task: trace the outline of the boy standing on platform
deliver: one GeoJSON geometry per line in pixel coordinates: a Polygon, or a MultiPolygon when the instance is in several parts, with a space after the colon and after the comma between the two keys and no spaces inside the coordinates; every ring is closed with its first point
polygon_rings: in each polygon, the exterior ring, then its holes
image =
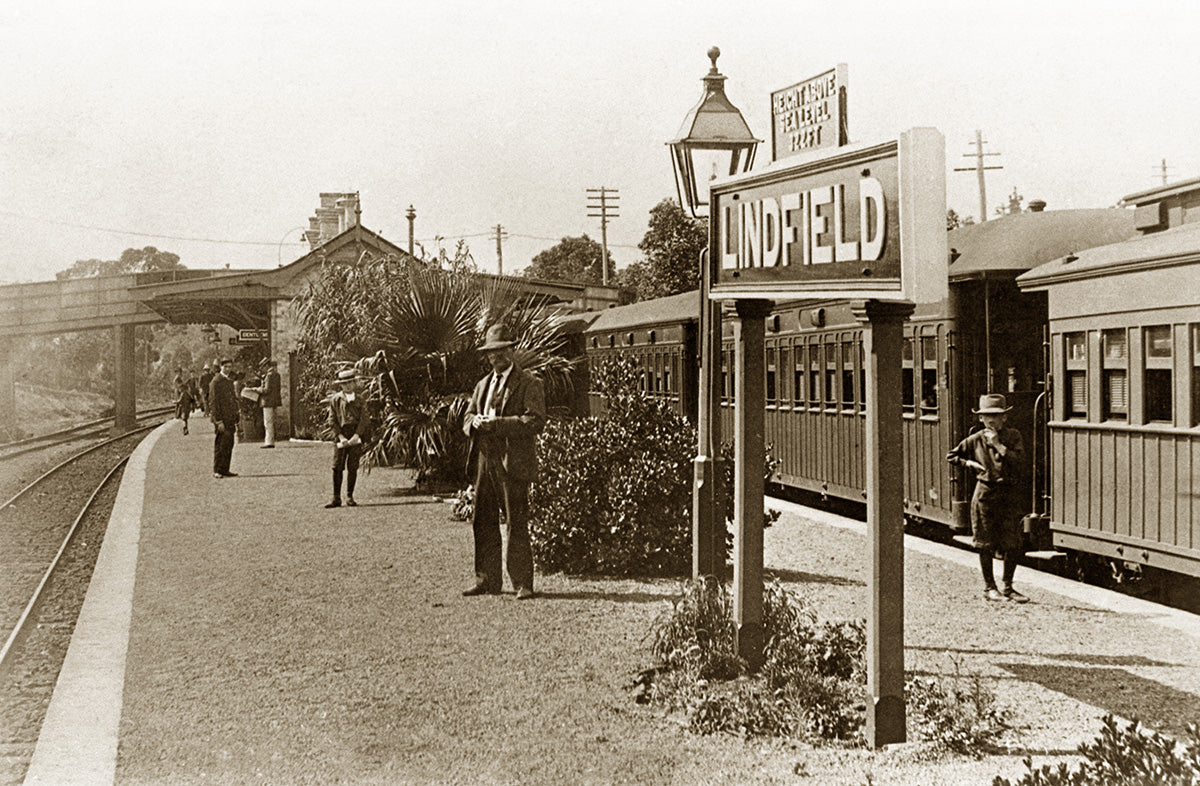
{"type": "Polygon", "coordinates": [[[346,506],[356,506],[354,495],[358,468],[363,448],[364,439],[368,436],[369,418],[364,399],[357,389],[356,373],[352,368],[338,372],[336,379],[339,390],[330,397],[327,425],[335,445],[333,460],[333,499],[325,508],[341,507],[341,489],[344,472],[346,481],[346,506]]]}
{"type": "Polygon", "coordinates": [[[948,461],[973,469],[976,473],[976,484],[971,503],[970,514],[974,536],[974,545],[979,549],[981,570],[985,584],[985,600],[1027,603],[1029,598],[1013,589],[1012,583],[1022,548],[1021,508],[1014,484],[1023,465],[1024,450],[1021,434],[1015,429],[1005,426],[1009,410],[1004,395],[988,394],[980,397],[979,409],[973,410],[984,426],[961,441],[947,456],[948,461]],[[993,570],[993,555],[997,551],[1003,556],[1003,592],[997,590],[993,570]]]}

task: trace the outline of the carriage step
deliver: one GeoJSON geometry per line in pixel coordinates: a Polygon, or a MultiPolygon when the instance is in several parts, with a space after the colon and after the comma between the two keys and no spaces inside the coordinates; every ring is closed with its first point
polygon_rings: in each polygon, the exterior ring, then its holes
{"type": "Polygon", "coordinates": [[[1031,551],[1024,554],[1028,559],[1035,560],[1051,560],[1063,558],[1067,556],[1065,552],[1054,550],[1045,550],[1041,551],[1031,551]]]}

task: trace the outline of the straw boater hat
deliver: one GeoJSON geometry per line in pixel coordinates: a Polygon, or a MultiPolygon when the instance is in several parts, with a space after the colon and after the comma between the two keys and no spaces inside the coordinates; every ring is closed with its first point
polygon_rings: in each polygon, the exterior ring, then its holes
{"type": "Polygon", "coordinates": [[[345,369],[338,372],[335,379],[336,383],[346,383],[355,381],[357,376],[355,370],[351,369],[345,369]]]}
{"type": "Polygon", "coordinates": [[[516,342],[514,337],[508,327],[502,324],[494,324],[488,328],[486,335],[485,342],[479,349],[484,352],[502,349],[514,346],[516,342]]]}
{"type": "Polygon", "coordinates": [[[973,410],[973,414],[1002,414],[1010,411],[1011,407],[1006,405],[1006,400],[1003,395],[995,394],[986,394],[980,396],[978,409],[973,410]]]}

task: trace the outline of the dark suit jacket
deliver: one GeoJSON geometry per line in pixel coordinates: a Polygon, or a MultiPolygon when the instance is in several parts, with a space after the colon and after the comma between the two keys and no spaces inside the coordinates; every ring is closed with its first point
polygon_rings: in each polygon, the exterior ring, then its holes
{"type": "Polygon", "coordinates": [[[265,408],[280,407],[282,403],[281,398],[281,380],[280,375],[276,370],[271,370],[266,373],[262,386],[262,390],[259,402],[260,406],[265,408]]]}
{"type": "Polygon", "coordinates": [[[213,423],[236,424],[240,415],[240,411],[232,380],[218,374],[213,377],[210,385],[208,395],[208,409],[210,418],[213,423]]]}
{"type": "Polygon", "coordinates": [[[479,451],[485,451],[488,456],[502,461],[507,477],[517,481],[532,482],[537,478],[536,436],[542,429],[546,419],[544,387],[538,378],[519,367],[513,367],[500,394],[496,419],[482,430],[473,429],[470,424],[474,415],[483,413],[489,384],[492,374],[485,375],[475,387],[464,420],[463,430],[471,439],[468,457],[468,478],[475,479],[479,451]]]}

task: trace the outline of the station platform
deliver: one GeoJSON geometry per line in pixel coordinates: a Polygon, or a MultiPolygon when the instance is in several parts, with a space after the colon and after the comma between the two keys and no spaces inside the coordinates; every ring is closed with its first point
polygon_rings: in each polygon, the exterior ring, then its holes
{"type": "MultiPolygon", "coordinates": [[[[329,510],[331,445],[286,441],[269,451],[252,442],[235,446],[231,479],[211,477],[212,428],[205,420],[193,417],[190,436],[168,422],[144,441],[127,466],[101,555],[25,781],[31,784],[368,783],[391,784],[729,783],[902,782],[907,770],[921,783],[989,782],[992,775],[1019,775],[1021,757],[1065,756],[1099,732],[1098,717],[1110,712],[1172,734],[1200,718],[1200,618],[1021,568],[1016,585],[1034,601],[1024,605],[984,602],[974,554],[906,538],[906,668],[917,675],[982,676],[1013,715],[1014,742],[1010,757],[960,762],[944,772],[882,752],[809,749],[747,741],[729,736],[697,737],[633,701],[630,682],[650,661],[647,632],[678,591],[678,581],[588,579],[539,574],[535,599],[519,602],[508,585],[500,596],[461,597],[473,579],[471,525],[450,519],[450,505],[410,489],[406,472],[379,469],[360,476],[356,507],[329,510]],[[858,779],[823,780],[820,773],[848,770],[858,779]]],[[[764,535],[767,573],[799,592],[824,619],[867,616],[865,524],[771,500],[784,514],[764,535]]]]}

